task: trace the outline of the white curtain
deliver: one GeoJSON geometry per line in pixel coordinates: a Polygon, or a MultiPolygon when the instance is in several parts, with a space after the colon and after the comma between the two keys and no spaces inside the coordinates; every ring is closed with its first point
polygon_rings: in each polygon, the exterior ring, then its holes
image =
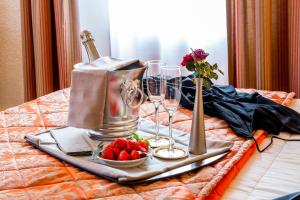
{"type": "Polygon", "coordinates": [[[210,54],[208,61],[212,63],[217,63],[225,73],[225,77],[221,75],[217,83],[222,84],[228,83],[227,72],[227,42],[226,19],[226,0],[109,0],[110,45],[111,49],[111,56],[124,59],[136,57],[143,60],[160,59],[164,60],[168,64],[179,64],[184,54],[188,53],[190,48],[202,48],[210,54]]]}

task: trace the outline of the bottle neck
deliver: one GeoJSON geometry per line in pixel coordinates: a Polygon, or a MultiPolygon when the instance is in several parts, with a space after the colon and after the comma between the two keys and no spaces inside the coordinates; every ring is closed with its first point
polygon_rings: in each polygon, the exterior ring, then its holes
{"type": "Polygon", "coordinates": [[[100,56],[95,46],[93,41],[89,41],[87,42],[86,42],[83,44],[85,47],[88,57],[90,63],[99,58],[100,58],[100,56]]]}
{"type": "Polygon", "coordinates": [[[90,63],[97,59],[101,57],[97,50],[97,49],[94,43],[94,40],[90,32],[86,31],[83,31],[81,34],[81,38],[82,42],[85,47],[89,60],[90,63]]]}

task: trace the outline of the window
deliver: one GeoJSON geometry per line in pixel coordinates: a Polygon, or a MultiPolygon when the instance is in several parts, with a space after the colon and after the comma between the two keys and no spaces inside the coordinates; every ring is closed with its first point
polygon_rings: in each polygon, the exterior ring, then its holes
{"type": "Polygon", "coordinates": [[[146,0],[115,0],[103,1],[101,6],[98,0],[88,1],[80,0],[80,6],[81,26],[84,27],[84,22],[82,19],[82,15],[87,12],[92,20],[87,20],[90,24],[90,29],[95,36],[96,41],[101,39],[94,33],[93,28],[98,32],[107,32],[106,38],[110,41],[101,40],[101,44],[106,43],[104,49],[109,48],[109,54],[113,57],[126,59],[131,58],[138,58],[142,60],[161,59],[170,64],[179,64],[183,55],[188,52],[190,48],[201,48],[210,53],[208,61],[212,63],[217,63],[225,73],[225,76],[220,76],[218,83],[223,84],[228,83],[227,72],[227,41],[226,18],[226,4],[225,0],[146,0]],[[89,3],[89,10],[83,5],[89,3]],[[100,28],[95,29],[92,24],[100,28]]]}

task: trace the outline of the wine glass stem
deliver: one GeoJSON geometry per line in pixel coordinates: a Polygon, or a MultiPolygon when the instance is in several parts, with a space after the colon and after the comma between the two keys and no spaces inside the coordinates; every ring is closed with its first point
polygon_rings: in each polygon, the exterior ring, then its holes
{"type": "Polygon", "coordinates": [[[172,130],[173,116],[173,112],[171,115],[169,112],[169,148],[168,146],[169,151],[173,151],[173,139],[172,130]]]}
{"type": "Polygon", "coordinates": [[[154,104],[155,108],[155,112],[156,126],[156,133],[155,140],[158,141],[159,139],[159,108],[160,102],[155,102],[154,104]]]}

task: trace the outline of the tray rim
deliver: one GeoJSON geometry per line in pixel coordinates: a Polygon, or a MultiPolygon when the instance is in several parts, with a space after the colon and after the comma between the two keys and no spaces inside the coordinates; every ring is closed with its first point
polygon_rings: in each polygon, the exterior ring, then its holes
{"type": "Polygon", "coordinates": [[[146,179],[133,181],[120,181],[116,179],[110,178],[111,180],[120,184],[127,185],[139,184],[144,183],[149,183],[163,179],[179,176],[185,173],[186,173],[197,170],[203,167],[207,166],[216,162],[227,155],[230,151],[228,151],[221,154],[216,155],[205,159],[188,164],[171,170],[151,177],[146,179]],[[175,173],[173,172],[184,168],[188,168],[190,169],[183,170],[180,172],[175,172],[175,173]]]}

